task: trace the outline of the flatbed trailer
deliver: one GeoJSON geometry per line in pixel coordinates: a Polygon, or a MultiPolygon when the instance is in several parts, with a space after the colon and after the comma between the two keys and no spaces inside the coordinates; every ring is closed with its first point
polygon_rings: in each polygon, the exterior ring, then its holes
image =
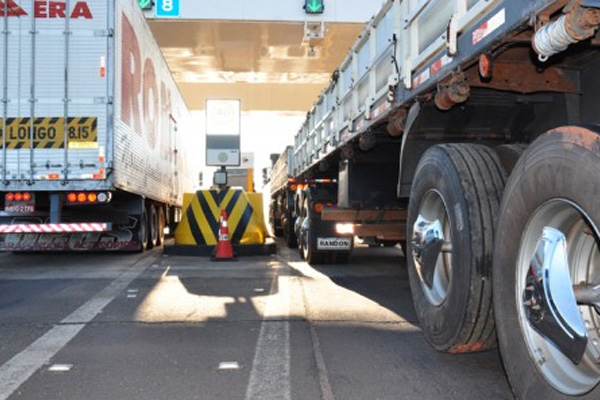
{"type": "MultiPolygon", "coordinates": [[[[599,131],[600,73],[600,1],[584,0],[389,0],[370,21],[342,64],[333,72],[331,80],[308,113],[306,121],[294,139],[291,180],[327,179],[337,181],[337,200],[315,219],[311,213],[296,214],[298,242],[309,253],[320,254],[311,238],[320,221],[338,224],[375,228],[383,239],[397,240],[405,250],[414,305],[426,340],[436,349],[450,354],[486,350],[499,344],[509,381],[517,398],[600,398],[600,200],[600,135],[599,131]]],[[[292,208],[301,211],[309,192],[299,189],[292,208]]]]}

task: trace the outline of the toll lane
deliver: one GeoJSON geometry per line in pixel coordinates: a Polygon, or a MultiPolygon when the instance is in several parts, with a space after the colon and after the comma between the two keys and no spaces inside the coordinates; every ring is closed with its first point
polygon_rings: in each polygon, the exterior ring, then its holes
{"type": "Polygon", "coordinates": [[[411,305],[404,260],[400,249],[358,247],[350,264],[312,267],[300,260],[296,252],[281,247],[277,256],[239,259],[235,262],[211,263],[208,259],[165,256],[156,251],[147,255],[39,256],[0,255],[0,292],[2,341],[0,381],[16,368],[9,360],[19,357],[31,360],[31,349],[44,340],[57,350],[37,367],[28,379],[1,393],[0,398],[20,399],[119,399],[329,399],[481,399],[512,399],[496,351],[454,357],[433,352],[422,337],[411,305]]]}

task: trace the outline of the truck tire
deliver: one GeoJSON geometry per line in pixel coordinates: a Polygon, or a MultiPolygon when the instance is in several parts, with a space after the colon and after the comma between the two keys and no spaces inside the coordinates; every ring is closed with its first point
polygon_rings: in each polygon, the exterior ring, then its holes
{"type": "Polygon", "coordinates": [[[291,219],[286,219],[287,223],[285,224],[284,231],[284,238],[286,242],[287,247],[291,249],[294,249],[298,247],[297,239],[294,228],[294,224],[289,222],[293,220],[291,219]]]}
{"type": "Polygon", "coordinates": [[[577,127],[565,127],[553,130],[537,139],[527,150],[516,166],[508,182],[501,207],[496,246],[493,264],[495,312],[499,343],[506,372],[514,392],[520,399],[600,399],[600,302],[594,306],[582,300],[578,305],[571,285],[600,285],[600,205],[598,187],[600,180],[600,137],[597,132],[577,127]],[[588,336],[587,344],[582,340],[577,331],[588,336]],[[551,316],[560,315],[561,322],[551,316]],[[572,318],[563,319],[568,312],[572,318]],[[552,299],[551,304],[543,299],[552,299]]]}
{"type": "Polygon", "coordinates": [[[413,301],[420,325],[427,341],[437,350],[450,353],[463,353],[483,350],[493,347],[496,342],[493,317],[491,275],[494,238],[494,229],[506,176],[497,155],[488,147],[469,144],[448,144],[431,147],[423,156],[418,165],[413,182],[408,213],[406,258],[413,301]]]}
{"type": "Polygon", "coordinates": [[[149,211],[148,218],[148,248],[151,249],[156,247],[158,239],[158,216],[155,205],[151,204],[148,207],[149,211]]]}
{"type": "Polygon", "coordinates": [[[402,251],[404,257],[407,258],[407,241],[405,240],[401,241],[400,240],[399,244],[402,251]]]}
{"type": "Polygon", "coordinates": [[[281,200],[278,195],[278,198],[271,204],[273,215],[273,232],[275,237],[283,237],[284,231],[282,226],[281,209],[281,204],[282,204],[281,200]]]}
{"type": "Polygon", "coordinates": [[[178,224],[176,216],[177,216],[178,210],[176,207],[170,206],[168,209],[168,217],[169,237],[174,237],[176,228],[178,224]]]}
{"type": "Polygon", "coordinates": [[[137,230],[138,252],[145,252],[148,248],[148,217],[147,210],[145,206],[143,206],[142,214],[139,217],[137,230]]]}
{"type": "Polygon", "coordinates": [[[164,232],[165,226],[165,216],[164,207],[160,206],[156,209],[158,209],[158,231],[157,242],[157,246],[161,247],[164,243],[165,236],[164,232]]]}
{"type": "Polygon", "coordinates": [[[501,163],[507,173],[509,176],[519,159],[522,155],[527,147],[527,144],[503,144],[505,145],[500,145],[494,148],[494,151],[497,153],[501,163]]]}
{"type": "Polygon", "coordinates": [[[302,215],[306,217],[302,222],[301,233],[301,239],[299,247],[299,251],[302,259],[306,261],[308,264],[313,265],[321,264],[323,261],[323,255],[317,252],[312,242],[310,229],[311,223],[310,210],[308,204],[308,199],[305,199],[303,205],[303,210],[302,215]]]}

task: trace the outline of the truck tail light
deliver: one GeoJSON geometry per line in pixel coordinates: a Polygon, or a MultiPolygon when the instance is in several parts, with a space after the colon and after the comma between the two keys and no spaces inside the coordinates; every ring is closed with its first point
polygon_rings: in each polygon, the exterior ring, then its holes
{"type": "Polygon", "coordinates": [[[104,203],[108,203],[111,198],[110,193],[102,192],[98,193],[94,192],[71,192],[67,194],[67,202],[70,204],[87,204],[104,203]]]}
{"type": "Polygon", "coordinates": [[[322,203],[316,203],[314,206],[314,211],[318,213],[320,213],[322,212],[324,207],[322,203]]]}
{"type": "Polygon", "coordinates": [[[12,193],[7,193],[5,197],[7,201],[13,201],[15,199],[15,195],[12,193]]]}
{"type": "Polygon", "coordinates": [[[30,201],[32,197],[31,198],[31,194],[26,192],[27,193],[23,193],[22,198],[23,201],[30,201]]]}
{"type": "Polygon", "coordinates": [[[99,193],[97,198],[99,203],[104,203],[108,202],[110,198],[109,194],[105,193],[99,193]]]}
{"type": "Polygon", "coordinates": [[[17,201],[21,201],[23,200],[23,196],[22,193],[16,193],[14,196],[14,200],[17,201]]]}

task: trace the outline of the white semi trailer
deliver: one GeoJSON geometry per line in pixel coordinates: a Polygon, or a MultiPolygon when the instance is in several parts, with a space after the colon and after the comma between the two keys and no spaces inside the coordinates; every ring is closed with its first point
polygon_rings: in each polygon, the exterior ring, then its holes
{"type": "Polygon", "coordinates": [[[352,232],[400,242],[405,250],[414,305],[425,337],[431,345],[442,352],[459,353],[483,350],[499,345],[509,380],[518,399],[600,399],[600,112],[600,37],[600,0],[389,0],[373,18],[310,111],[290,150],[293,156],[279,161],[285,179],[297,187],[292,202],[289,185],[279,184],[272,194],[272,224],[289,238],[291,225],[302,256],[311,264],[348,258],[349,246],[321,246],[352,232]],[[317,207],[318,186],[300,184],[317,180],[337,183],[328,192],[330,205],[317,207]]]}
{"type": "Polygon", "coordinates": [[[140,250],[163,244],[165,226],[173,227],[179,216],[183,191],[191,189],[193,172],[188,165],[183,144],[191,139],[186,106],[138,5],[135,0],[0,0],[0,77],[2,84],[0,121],[0,251],[68,250],[140,250]]]}

